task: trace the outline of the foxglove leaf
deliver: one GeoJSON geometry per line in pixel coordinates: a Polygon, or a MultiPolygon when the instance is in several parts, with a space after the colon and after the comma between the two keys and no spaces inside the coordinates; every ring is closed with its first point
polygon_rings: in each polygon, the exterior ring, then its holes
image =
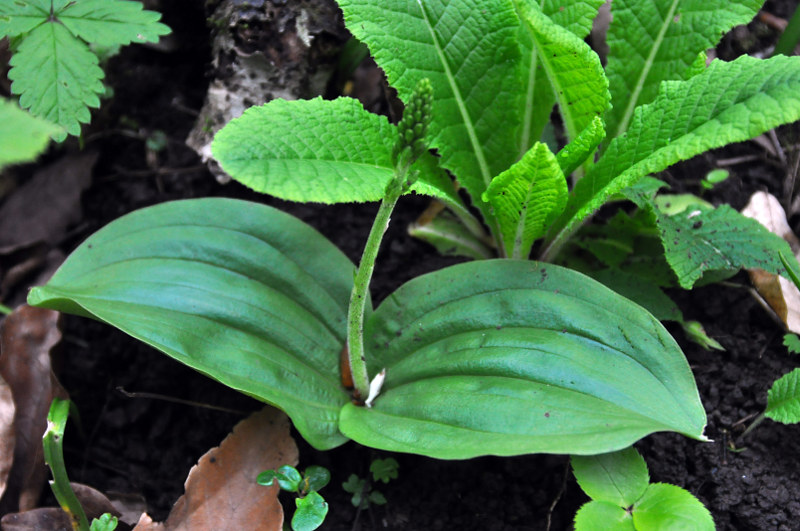
{"type": "Polygon", "coordinates": [[[527,27],[534,51],[537,56],[537,67],[540,62],[555,94],[568,139],[572,140],[591,123],[593,119],[602,115],[608,107],[610,99],[607,80],[604,74],[599,58],[582,39],[570,31],[556,24],[534,4],[526,1],[517,1],[517,8],[523,24],[527,27]]]}
{"type": "Polygon", "coordinates": [[[591,123],[575,138],[557,153],[557,159],[562,171],[565,176],[569,176],[574,171],[593,154],[595,150],[605,136],[605,132],[602,119],[594,117],[591,123]]]}
{"type": "MultiPolygon", "coordinates": [[[[328,101],[317,98],[312,100],[292,101],[277,99],[264,105],[250,108],[240,117],[233,120],[217,133],[212,144],[212,152],[225,171],[238,181],[256,191],[292,201],[329,203],[375,201],[382,199],[387,184],[394,176],[392,153],[398,130],[384,117],[366,111],[356,99],[344,98],[328,101]]],[[[421,174],[412,190],[439,197],[449,205],[465,210],[450,180],[438,169],[435,158],[426,153],[412,167],[421,174]]]]}
{"type": "MultiPolygon", "coordinates": [[[[99,67],[97,58],[82,41],[75,39],[64,26],[56,22],[48,22],[37,27],[26,36],[9,62],[12,67],[7,76],[13,81],[11,88],[12,92],[20,95],[20,105],[35,115],[64,127],[68,134],[80,135],[80,123],[88,123],[90,119],[89,107],[99,107],[100,102],[98,96],[104,89],[101,79],[105,76],[99,67]]],[[[64,140],[66,133],[53,135],[56,140],[64,140]]]]}
{"type": "Polygon", "coordinates": [[[698,54],[716,46],[722,36],[735,26],[749,23],[763,4],[763,0],[670,0],[655,2],[643,2],[639,0],[615,0],[612,4],[612,18],[607,35],[609,50],[606,71],[612,96],[612,107],[606,117],[610,139],[619,136],[627,130],[636,107],[654,101],[661,81],[688,79],[695,71],[698,54]]]}
{"type": "MultiPolygon", "coordinates": [[[[525,101],[522,107],[523,117],[523,128],[520,141],[520,155],[524,154],[532,145],[534,141],[541,140],[543,130],[549,120],[555,101],[555,95],[536,53],[533,48],[533,42],[529,31],[523,26],[520,30],[519,42],[522,49],[523,72],[527,72],[525,101]]],[[[592,27],[592,22],[604,0],[544,0],[541,4],[541,11],[556,24],[570,31],[582,39],[588,35],[592,27]]],[[[515,3],[532,1],[530,0],[515,0],[515,3]]]]}
{"type": "Polygon", "coordinates": [[[422,454],[438,458],[461,459],[482,455],[511,455],[544,452],[551,453],[591,454],[621,449],[653,431],[672,430],[701,440],[706,418],[688,365],[676,343],[656,320],[643,309],[579,273],[553,265],[528,261],[488,260],[458,265],[412,280],[390,295],[368,320],[365,331],[370,375],[386,368],[386,381],[372,408],[345,405],[340,416],[340,431],[357,442],[376,448],[422,454]]]}
{"type": "Polygon", "coordinates": [[[668,81],[663,83],[653,103],[637,108],[626,134],[613,140],[603,156],[575,186],[564,214],[551,230],[551,249],[557,250],[583,221],[613,196],[648,174],[656,173],[679,161],[684,160],[713,148],[749,139],[779,125],[800,119],[800,57],[776,57],[766,60],[743,56],[732,62],[715,61],[702,73],[682,82],[668,81]]]}
{"type": "Polygon", "coordinates": [[[556,157],[545,144],[537,143],[520,160],[495,178],[483,195],[483,199],[491,204],[498,220],[506,255],[515,258],[528,258],[533,242],[543,235],[549,223],[559,215],[565,206],[567,197],[567,184],[556,157]]]}
{"type": "Polygon", "coordinates": [[[92,317],[112,325],[189,366],[233,388],[285,410],[305,439],[319,449],[332,448],[346,441],[337,428],[339,410],[349,399],[339,380],[339,355],[345,340],[347,308],[355,266],[325,238],[304,223],[271,207],[231,199],[201,199],[168,203],[136,211],[108,225],[76,249],[45,286],[34,288],[29,295],[29,304],[92,317]]]}
{"type": "MultiPolygon", "coordinates": [[[[517,139],[521,116],[518,105],[522,100],[522,90],[519,48],[517,42],[519,23],[510,0],[481,1],[477,0],[387,0],[377,3],[371,0],[338,0],[348,28],[356,38],[367,44],[376,62],[384,71],[390,84],[397,89],[401,100],[407,101],[419,79],[430,78],[434,91],[432,121],[428,135],[430,147],[436,148],[441,156],[441,165],[452,172],[473,198],[479,198],[494,176],[509,167],[518,155],[517,139]]],[[[489,205],[479,204],[485,218],[493,225],[489,205]]]]}

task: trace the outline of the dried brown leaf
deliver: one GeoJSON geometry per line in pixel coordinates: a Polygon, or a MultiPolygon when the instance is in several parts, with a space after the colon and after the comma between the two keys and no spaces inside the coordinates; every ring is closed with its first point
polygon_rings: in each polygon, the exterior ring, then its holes
{"type": "Polygon", "coordinates": [[[256,484],[256,478],[260,472],[287,464],[296,465],[298,458],[298,451],[289,431],[289,421],[285,414],[271,407],[266,407],[261,411],[254,414],[235,426],[232,433],[217,447],[207,452],[191,470],[185,484],[185,494],[178,500],[163,527],[154,527],[149,517],[135,527],[133,531],[141,531],[163,529],[167,531],[208,531],[226,529],[253,529],[256,521],[258,530],[281,530],[283,523],[283,510],[277,498],[278,486],[266,487],[256,484]]]}
{"type": "Polygon", "coordinates": [[[61,333],[58,327],[59,312],[22,305],[7,317],[0,328],[0,375],[10,387],[15,407],[14,421],[16,438],[14,449],[13,463],[4,492],[0,501],[0,516],[10,512],[25,511],[35,507],[47,474],[42,451],[42,436],[46,428],[46,417],[54,395],[65,399],[67,395],[51,370],[51,349],[61,340],[61,333]]]}
{"type": "MultiPolygon", "coordinates": [[[[791,281],[783,277],[757,269],[752,269],[747,271],[754,286],[762,298],[773,310],[791,332],[800,333],[800,292],[791,281]]],[[[742,211],[743,215],[757,220],[769,230],[787,241],[796,256],[800,250],[800,241],[790,228],[785,212],[777,198],[765,192],[756,192],[742,211]]]]}

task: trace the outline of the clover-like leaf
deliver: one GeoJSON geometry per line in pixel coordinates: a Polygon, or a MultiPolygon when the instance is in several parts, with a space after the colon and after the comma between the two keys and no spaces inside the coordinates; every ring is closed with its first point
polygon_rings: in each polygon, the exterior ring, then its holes
{"type": "Polygon", "coordinates": [[[511,455],[542,452],[588,454],[621,449],[653,431],[673,430],[701,440],[706,418],[689,368],[677,344],[649,313],[584,275],[554,265],[517,260],[486,260],[454,266],[410,281],[386,299],[367,322],[365,333],[370,375],[386,368],[386,380],[371,408],[345,404],[340,417],[340,430],[347,436],[367,446],[394,451],[412,452],[439,458],[460,459],[483,455],[511,455]]]}
{"type": "Polygon", "coordinates": [[[318,448],[333,448],[346,440],[338,430],[338,411],[349,399],[339,380],[339,355],[345,340],[347,307],[353,280],[354,266],[335,246],[306,224],[271,207],[231,199],[198,199],[161,204],[129,214],[94,234],[73,253],[45,286],[34,288],[29,295],[29,303],[95,318],[113,325],[178,360],[231,387],[285,410],[305,439],[318,448]]]}

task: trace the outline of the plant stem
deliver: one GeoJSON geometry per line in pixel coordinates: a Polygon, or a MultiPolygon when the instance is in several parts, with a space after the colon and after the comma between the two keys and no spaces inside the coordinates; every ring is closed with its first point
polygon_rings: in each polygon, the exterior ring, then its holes
{"type": "Polygon", "coordinates": [[[355,390],[354,395],[357,400],[365,400],[369,392],[369,379],[366,364],[364,345],[364,317],[370,281],[373,273],[376,259],[382,239],[389,225],[391,214],[401,194],[408,170],[407,168],[400,170],[396,170],[395,181],[396,186],[389,186],[385,196],[380,205],[367,240],[355,278],[349,305],[347,343],[350,369],[355,390]]]}

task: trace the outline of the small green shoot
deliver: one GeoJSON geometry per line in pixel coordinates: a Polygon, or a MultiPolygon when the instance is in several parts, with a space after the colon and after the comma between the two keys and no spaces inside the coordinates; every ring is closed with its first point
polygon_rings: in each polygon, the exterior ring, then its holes
{"type": "Polygon", "coordinates": [[[367,509],[370,504],[379,505],[383,505],[387,503],[385,496],[379,491],[372,489],[371,483],[367,479],[361,478],[355,474],[351,474],[346,482],[342,484],[344,490],[352,494],[351,502],[353,506],[362,510],[367,509]]]}
{"type": "Polygon", "coordinates": [[[591,456],[572,456],[572,463],[574,474],[580,486],[592,500],[581,507],[574,518],[575,531],[614,530],[690,529],[697,531],[713,531],[715,527],[710,513],[700,501],[686,490],[675,485],[660,483],[651,483],[647,466],[640,454],[632,446],[616,452],[591,456]]]}
{"type": "Polygon", "coordinates": [[[711,170],[701,182],[701,186],[703,190],[710,190],[716,185],[728,179],[730,175],[729,171],[722,169],[717,169],[711,170]]]}
{"type": "Polygon", "coordinates": [[[93,519],[91,526],[82,507],[70,485],[65,466],[63,455],[63,438],[67,420],[70,414],[75,415],[76,411],[74,405],[70,400],[54,398],[49,411],[47,421],[47,429],[43,437],[43,446],[46,465],[50,467],[53,478],[50,482],[51,488],[61,508],[66,512],[70,519],[73,531],[113,531],[116,527],[118,522],[116,517],[107,513],[102,515],[99,519],[93,519]]]}
{"type": "Polygon", "coordinates": [[[276,480],[282,490],[297,493],[295,513],[292,518],[291,524],[293,531],[312,531],[317,528],[323,523],[328,511],[328,505],[318,492],[330,482],[330,473],[326,468],[319,466],[309,466],[302,475],[295,467],[285,465],[275,470],[267,470],[257,476],[257,483],[265,486],[271,486],[276,480]]]}

